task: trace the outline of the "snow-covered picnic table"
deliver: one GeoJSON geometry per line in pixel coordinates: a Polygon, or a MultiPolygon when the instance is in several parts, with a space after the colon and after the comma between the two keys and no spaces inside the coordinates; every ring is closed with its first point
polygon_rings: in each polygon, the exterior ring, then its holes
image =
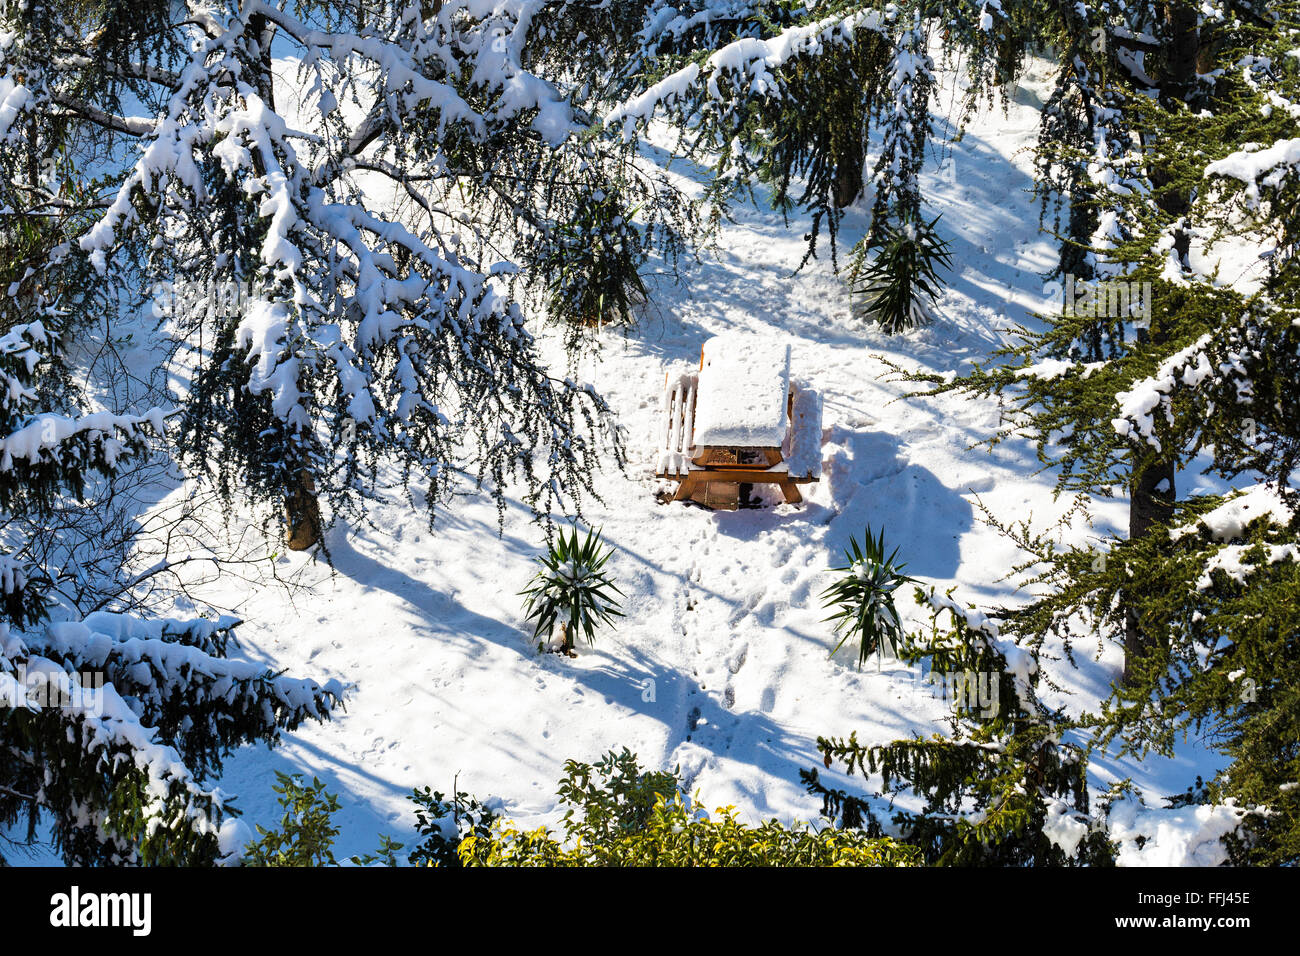
{"type": "Polygon", "coordinates": [[[774,483],[780,486],[788,503],[803,500],[796,485],[820,478],[821,400],[816,392],[791,377],[790,346],[772,339],[755,336],[717,336],[704,343],[699,368],[668,374],[664,394],[662,438],[656,475],[680,481],[674,500],[687,500],[714,482],[745,484],[774,483]]]}
{"type": "Polygon", "coordinates": [[[694,436],[698,447],[780,447],[788,427],[787,411],[790,374],[790,348],[764,338],[715,337],[704,344],[699,377],[694,436]]]}

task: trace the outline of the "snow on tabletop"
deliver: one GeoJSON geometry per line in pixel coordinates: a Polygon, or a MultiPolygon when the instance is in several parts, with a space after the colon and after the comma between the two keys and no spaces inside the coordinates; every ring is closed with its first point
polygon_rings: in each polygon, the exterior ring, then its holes
{"type": "Polygon", "coordinates": [[[699,376],[694,435],[695,446],[779,447],[785,439],[787,428],[787,399],[789,388],[789,345],[770,338],[754,336],[717,336],[707,341],[703,348],[704,366],[699,376]]]}

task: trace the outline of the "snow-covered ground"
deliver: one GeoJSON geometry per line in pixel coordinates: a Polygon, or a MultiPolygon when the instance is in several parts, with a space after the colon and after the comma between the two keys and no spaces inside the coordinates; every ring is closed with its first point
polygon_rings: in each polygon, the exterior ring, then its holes
{"type": "MultiPolygon", "coordinates": [[[[345,712],[327,724],[304,726],[274,751],[247,747],[228,760],[221,789],[236,794],[246,822],[272,826],[281,816],[271,788],[276,770],[319,776],[341,798],[339,856],[374,850],[382,833],[408,843],[413,835],[412,788],[459,789],[496,801],[508,817],[527,827],[557,820],[556,783],[566,759],[594,760],[610,749],[630,748],[650,768],[679,768],[686,785],[710,807],[736,805],[743,819],[815,820],[820,805],[799,786],[798,771],[820,765],[815,737],[855,732],[867,743],[944,730],[947,707],[909,668],[888,660],[857,671],[854,647],[828,657],[833,641],[819,597],[850,538],[882,527],[912,576],[984,607],[1021,600],[1006,575],[1021,555],[998,532],[982,523],[978,502],[1000,518],[1048,523],[1064,510],[1028,444],[1007,441],[992,452],[974,447],[998,425],[996,403],[959,397],[907,398],[908,385],[889,380],[882,357],[908,368],[958,372],[1004,343],[1004,328],[1047,306],[1044,275],[1056,261],[1055,243],[1039,231],[1029,155],[1051,78],[1031,72],[1003,109],[984,110],[957,140],[955,120],[942,126],[922,186],[955,258],[934,325],[890,338],[853,316],[844,283],[824,256],[797,274],[807,223],[744,207],[720,236],[720,255],[684,269],[681,283],[652,280],[652,299],[634,330],[606,332],[601,353],[581,370],[611,403],[628,435],[629,466],[604,472],[584,517],[616,549],[608,567],[624,595],[625,618],[571,658],[537,654],[518,594],[532,574],[545,537],[523,506],[510,508],[500,535],[496,507],[486,498],[461,500],[432,533],[397,487],[380,496],[365,527],[334,526],[327,539],[334,566],[302,554],[283,554],[281,571],[302,586],[293,592],[272,584],[250,592],[241,580],[209,597],[240,614],[242,655],[296,675],[351,682],[345,712]],[[662,388],[668,367],[699,360],[700,344],[720,332],[763,335],[791,346],[791,374],[818,388],[825,400],[822,481],[803,488],[806,503],[729,513],[658,501],[654,475],[662,388]]],[[[1098,788],[1130,775],[1153,803],[1213,770],[1214,760],[1192,741],[1172,760],[1101,760],[1095,764],[1098,788]]],[[[1078,670],[1061,659],[1043,662],[1065,695],[1047,694],[1048,703],[1091,708],[1119,671],[1117,648],[1077,646],[1078,670]]],[[[1154,863],[1213,862],[1225,814],[1187,810],[1164,815],[1154,863]]],[[[847,250],[867,226],[865,202],[844,219],[841,240],[847,250]]],[[[1094,520],[1124,527],[1127,508],[1116,502],[1097,507],[1094,520]]],[[[939,111],[955,118],[960,108],[946,73],[939,111]]],[[[1125,808],[1121,830],[1155,834],[1125,808]]],[[[901,606],[913,623],[925,619],[907,594],[901,606]]],[[[558,363],[560,343],[539,329],[558,363]]],[[[1188,476],[1187,487],[1211,487],[1204,478],[1188,476]]],[[[828,779],[861,789],[833,771],[828,779]]]]}
{"type": "MultiPolygon", "coordinates": [[[[764,210],[743,209],[721,235],[719,256],[687,269],[680,284],[661,281],[635,330],[607,332],[599,358],[582,370],[613,405],[628,433],[629,467],[604,473],[586,517],[616,549],[609,568],[625,596],[623,622],[573,659],[537,653],[517,595],[531,576],[544,536],[523,507],[510,509],[500,536],[492,502],[467,498],[431,532],[396,488],[374,506],[369,527],[334,527],[328,540],[334,567],[298,554],[280,558],[308,586],[291,596],[278,587],[216,596],[247,620],[239,635],[246,655],[294,674],[352,681],[346,712],[328,724],[305,726],[276,751],[248,747],[230,760],[221,787],[236,794],[250,824],[278,820],[272,787],[274,769],[319,776],[342,800],[340,851],[373,850],[381,833],[409,839],[414,821],[406,795],[417,785],[499,798],[508,816],[527,826],[556,819],[555,786],[565,759],[593,760],[611,748],[629,747],[651,768],[676,767],[708,806],[736,805],[744,818],[814,819],[819,805],[798,784],[798,770],[817,766],[816,736],[854,732],[869,742],[940,730],[945,706],[900,663],[857,670],[852,648],[830,658],[831,632],[818,596],[851,536],[881,526],[912,574],[966,602],[997,603],[1018,600],[1007,574],[1018,553],[979,517],[977,500],[1003,519],[1049,519],[1062,509],[1028,445],[1006,442],[993,453],[972,447],[997,425],[996,404],[962,398],[905,399],[906,385],[888,381],[882,355],[908,367],[952,372],[986,357],[1004,340],[1000,330],[1044,305],[1044,275],[1055,262],[1054,242],[1039,231],[1029,155],[1048,78],[1032,74],[1017,90],[1007,111],[985,110],[958,141],[939,144],[923,183],[956,259],[937,323],[906,335],[887,338],[851,315],[849,297],[825,256],[796,275],[806,225],[764,210]],[[656,501],[653,473],[661,387],[670,364],[697,360],[702,342],[723,331],[772,336],[792,346],[792,374],[810,381],[825,396],[824,476],[801,505],[723,513],[656,501]]],[[[1179,759],[1102,764],[1098,784],[1130,774],[1152,797],[1179,791],[1213,764],[1193,743],[1179,759]]],[[[1053,678],[1070,691],[1072,707],[1093,705],[1119,667],[1116,649],[1080,647],[1082,668],[1048,661],[1053,678]]],[[[850,246],[866,226],[865,208],[848,214],[841,239],[850,246]]],[[[1098,507],[1097,519],[1123,524],[1126,509],[1121,504],[1098,507]]],[[[941,103],[958,112],[947,86],[941,103]]]]}

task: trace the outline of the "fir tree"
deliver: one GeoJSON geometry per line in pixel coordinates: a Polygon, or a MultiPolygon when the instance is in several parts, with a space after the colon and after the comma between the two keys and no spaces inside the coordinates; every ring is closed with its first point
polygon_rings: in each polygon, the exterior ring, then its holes
{"type": "Polygon", "coordinates": [[[66,54],[82,78],[78,94],[116,104],[124,76],[160,68],[142,65],[168,50],[149,33],[165,20],[163,6],[104,3],[97,5],[30,4],[5,6],[3,16],[20,18],[24,30],[4,32],[0,47],[0,278],[0,615],[0,819],[7,847],[47,835],[68,863],[211,863],[222,855],[221,829],[237,812],[211,783],[232,749],[255,740],[272,744],[307,718],[326,719],[340,700],[340,686],[276,675],[262,666],[228,659],[237,619],[180,620],[100,611],[82,616],[66,597],[69,570],[51,562],[46,527],[58,512],[102,510],[100,492],[111,478],[154,454],[168,421],[159,406],[124,413],[107,410],[79,383],[95,379],[95,369],[74,365],[76,349],[123,306],[75,245],[93,223],[102,182],[78,171],[82,162],[93,166],[118,147],[113,136],[91,130],[134,125],[100,108],[97,125],[80,122],[90,107],[69,92],[44,88],[34,42],[54,38],[41,55],[66,54]],[[81,57],[57,46],[88,21],[103,29],[87,33],[81,57]]]}
{"type": "Polygon", "coordinates": [[[20,167],[43,156],[68,125],[97,149],[109,182],[101,194],[84,197],[82,230],[37,266],[38,274],[84,262],[101,286],[163,286],[164,332],[177,343],[173,369],[186,384],[176,440],[184,461],[232,500],[239,494],[282,508],[291,547],[308,547],[319,539],[322,522],[361,503],[381,464],[395,457],[406,480],[423,484],[431,516],[464,479],[491,492],[504,509],[505,488],[516,479],[539,516],[566,501],[578,508],[612,432],[607,407],[591,389],[550,373],[528,328],[519,297],[540,294],[564,320],[626,318],[642,286],[638,270],[650,248],[680,252],[682,232],[697,228],[692,204],[637,165],[629,143],[589,134],[591,105],[602,95],[552,53],[566,38],[566,11],[534,19],[465,3],[337,5],[311,2],[290,10],[252,1],[182,11],[170,3],[6,6],[7,75],[22,78],[8,93],[0,135],[20,167]],[[299,58],[294,98],[277,93],[272,46],[299,58]],[[553,268],[579,237],[600,254],[553,268]],[[128,98],[158,107],[155,120],[123,115],[128,98]]]}
{"type": "Polygon", "coordinates": [[[810,6],[783,2],[651,4],[640,38],[646,75],[635,93],[609,111],[604,120],[632,138],[656,115],[664,116],[679,134],[686,153],[712,162],[709,199],[721,207],[741,196],[753,197],[756,184],[768,186],[772,206],[786,213],[799,209],[811,217],[803,266],[817,254],[821,235],[829,234],[832,266],[839,268],[837,238],[844,209],[860,197],[869,181],[872,193],[870,227],[853,248],[848,278],[854,291],[866,293],[869,314],[883,301],[903,303],[877,315],[887,333],[911,326],[926,313],[939,289],[938,270],[946,264],[937,235],[911,248],[925,263],[922,269],[895,268],[888,240],[934,221],[924,214],[919,175],[932,142],[931,99],[935,86],[930,46],[937,39],[947,60],[967,72],[971,90],[965,112],[1013,77],[1033,39],[1019,31],[1035,18],[1039,4],[1016,5],[1009,14],[997,3],[940,3],[923,0],[887,4],[837,1],[810,6]],[[880,139],[875,161],[867,168],[873,130],[880,139]]]}
{"type": "Polygon", "coordinates": [[[855,732],[847,738],[818,738],[827,769],[840,762],[847,773],[881,784],[870,797],[827,786],[815,770],[800,772],[806,788],[823,799],[823,815],[875,837],[889,835],[918,849],[930,865],[1109,865],[1113,855],[1102,812],[1091,812],[1085,749],[1062,739],[1071,722],[1040,704],[1035,689],[1040,677],[1036,654],[1001,638],[996,624],[980,612],[965,608],[946,596],[918,591],[918,600],[932,609],[931,633],[902,643],[899,658],[923,669],[926,677],[952,699],[952,733],[873,744],[860,742],[855,732]],[[913,794],[923,802],[920,811],[896,809],[887,821],[880,818],[900,795],[913,794]]]}
{"type": "MultiPolygon", "coordinates": [[[[219,858],[219,826],[231,810],[222,794],[203,782],[220,771],[225,754],[246,742],[273,742],[308,718],[325,719],[340,699],[340,686],[276,675],[260,665],[226,660],[238,620],[145,620],[107,612],[71,620],[54,596],[52,575],[29,556],[24,542],[7,535],[0,553],[0,751],[0,824],[9,827],[25,820],[28,841],[45,825],[68,863],[205,863],[219,858]]],[[[41,350],[51,344],[41,321],[13,327],[0,338],[0,507],[7,529],[12,515],[41,516],[64,495],[81,496],[88,483],[143,452],[148,435],[161,433],[166,423],[157,408],[136,416],[104,412],[61,414],[39,410],[40,381],[58,362],[41,350]]]]}
{"type": "Polygon", "coordinates": [[[962,379],[933,386],[1002,397],[1005,427],[991,442],[1027,435],[1085,516],[1096,499],[1127,498],[1131,514],[1126,534],[1104,534],[1094,546],[1061,545],[1054,530],[1003,527],[1028,555],[1019,571],[1039,596],[1005,615],[1002,632],[1032,644],[1059,637],[1068,649],[1082,636],[1114,640],[1125,650],[1124,675],[1097,713],[1084,718],[1098,746],[1171,753],[1179,733],[1201,733],[1221,751],[1226,765],[1198,797],[1257,809],[1233,844],[1238,859],[1278,863],[1297,859],[1293,684],[1296,512],[1296,396],[1299,392],[1294,215],[1300,161],[1300,71],[1291,55],[1297,5],[1241,3],[1219,15],[1196,17],[1187,5],[1085,7],[1099,33],[1069,67],[1083,121],[1069,149],[1054,154],[1072,202],[1096,228],[1075,243],[1096,282],[1071,277],[1088,295],[1070,297],[1041,331],[1027,332],[995,362],[962,379]],[[1208,274],[1196,266],[1229,239],[1264,248],[1260,267],[1241,277],[1208,274]],[[1197,462],[1248,489],[1230,500],[1179,491],[1174,477],[1197,462]],[[1086,178],[1067,170],[1088,145],[1084,132],[1092,137],[1086,178]]]}

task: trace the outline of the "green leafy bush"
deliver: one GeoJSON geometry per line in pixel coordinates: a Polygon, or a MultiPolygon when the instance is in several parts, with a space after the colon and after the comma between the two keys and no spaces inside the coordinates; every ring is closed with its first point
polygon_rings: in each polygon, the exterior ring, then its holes
{"type": "Polygon", "coordinates": [[[860,547],[855,537],[850,537],[850,547],[845,553],[847,565],[831,569],[845,575],[823,592],[823,603],[828,607],[834,606],[839,609],[825,620],[835,622],[835,632],[842,635],[831,654],[836,653],[849,639],[857,639],[859,646],[859,668],[873,652],[882,653],[886,641],[894,650],[904,641],[904,634],[895,604],[894,593],[902,584],[916,580],[902,573],[905,564],[896,564],[897,548],[886,557],[883,530],[874,538],[868,525],[865,536],[865,545],[860,547]]]}
{"type": "Polygon", "coordinates": [[[865,261],[866,249],[854,269],[853,291],[860,296],[860,310],[874,319],[887,334],[896,334],[930,320],[932,306],[942,287],[938,272],[939,268],[951,268],[951,251],[948,243],[940,238],[935,230],[937,218],[928,223],[907,218],[885,230],[879,242],[876,255],[869,263],[865,261]]]}
{"type": "Polygon", "coordinates": [[[612,582],[603,569],[612,552],[601,543],[600,532],[589,531],[585,540],[581,540],[575,527],[566,534],[561,532],[546,554],[537,558],[542,567],[522,594],[528,596],[525,607],[527,619],[535,622],[534,636],[542,647],[553,637],[557,624],[562,630],[562,640],[558,650],[573,656],[574,634],[581,633],[590,645],[594,642],[594,630],[600,624],[612,624],[614,617],[623,616],[614,595],[622,593],[612,582]]]}
{"type": "Polygon", "coordinates": [[[470,837],[460,847],[466,866],[638,867],[747,866],[911,866],[920,861],[917,851],[887,838],[870,838],[858,832],[828,828],[819,830],[785,826],[773,819],[753,828],[737,820],[733,807],[719,808],[713,820],[687,805],[680,793],[670,801],[660,798],[641,830],[618,833],[597,843],[568,845],[555,839],[546,828],[530,831],[503,829],[490,838],[470,837]]]}
{"type": "Polygon", "coordinates": [[[325,791],[323,782],[314,777],[311,785],[304,784],[300,774],[290,775],[277,770],[276,775],[278,782],[272,789],[279,795],[278,801],[284,812],[279,830],[257,829],[261,839],[245,847],[243,863],[247,866],[286,867],[311,867],[337,864],[331,847],[340,830],[332,823],[332,816],[340,809],[337,796],[325,791]]]}
{"type": "Polygon", "coordinates": [[[594,766],[569,760],[558,793],[567,806],[562,839],[546,828],[524,831],[506,824],[487,835],[471,834],[460,845],[460,856],[465,866],[605,866],[910,866],[919,860],[918,851],[885,838],[873,838],[857,831],[786,826],[773,819],[753,828],[737,820],[734,807],[719,808],[712,819],[682,793],[677,773],[642,771],[635,756],[625,749],[619,754],[609,753],[594,766]]]}
{"type": "Polygon", "coordinates": [[[621,833],[632,832],[643,827],[662,798],[672,797],[680,792],[680,780],[675,772],[642,770],[635,755],[625,748],[619,753],[609,752],[594,765],[568,760],[558,792],[561,799],[569,808],[563,817],[568,838],[585,842],[599,842],[621,833]]]}
{"type": "MultiPolygon", "coordinates": [[[[338,865],[332,846],[340,831],[331,820],[340,808],[337,796],[326,791],[322,782],[314,778],[311,785],[304,784],[301,775],[277,772],[278,783],[273,789],[284,812],[279,829],[272,830],[256,827],[261,838],[245,848],[242,863],[247,866],[281,867],[338,865]]],[[[377,853],[351,857],[349,863],[365,866],[377,864],[455,867],[462,866],[457,848],[468,835],[489,836],[497,815],[472,796],[458,790],[449,801],[442,793],[426,788],[414,790],[409,798],[416,806],[416,831],[425,839],[408,855],[402,856],[404,845],[382,835],[377,853]],[[444,832],[441,821],[451,818],[453,833],[449,836],[444,832]]]]}
{"type": "Polygon", "coordinates": [[[463,839],[471,835],[488,836],[497,818],[496,814],[471,795],[457,790],[453,785],[454,795],[449,802],[442,793],[425,788],[415,790],[410,799],[417,804],[417,830],[425,840],[410,853],[409,860],[412,865],[451,867],[462,866],[457,849],[463,839]],[[453,833],[450,837],[445,835],[440,820],[451,819],[453,833]]]}
{"type": "MultiPolygon", "coordinates": [[[[561,836],[545,828],[523,831],[502,822],[478,800],[458,790],[451,801],[427,789],[414,791],[419,832],[427,838],[406,860],[400,855],[403,845],[383,836],[378,853],[350,858],[356,864],[455,866],[907,866],[921,862],[918,849],[857,830],[784,825],[773,819],[753,827],[738,821],[734,807],[719,808],[712,817],[684,795],[676,772],[642,770],[635,755],[626,750],[609,753],[593,765],[569,760],[557,793],[567,807],[561,836]],[[448,838],[439,822],[451,816],[456,833],[448,838]]],[[[278,774],[280,802],[286,811],[280,831],[259,830],[263,838],[246,849],[245,864],[267,866],[337,866],[331,847],[338,833],[330,818],[339,808],[336,796],[325,792],[319,779],[306,787],[297,775],[278,774]]]]}

